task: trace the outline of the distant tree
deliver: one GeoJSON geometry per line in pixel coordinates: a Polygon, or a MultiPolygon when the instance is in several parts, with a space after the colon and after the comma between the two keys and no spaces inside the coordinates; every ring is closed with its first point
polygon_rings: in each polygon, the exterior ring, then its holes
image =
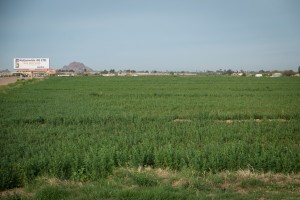
{"type": "Polygon", "coordinates": [[[217,70],[216,71],[217,74],[222,74],[223,72],[223,70],[221,69],[217,70]]]}
{"type": "Polygon", "coordinates": [[[300,73],[300,65],[298,68],[298,73],[300,73]]]}
{"type": "Polygon", "coordinates": [[[282,74],[284,75],[282,76],[291,76],[297,74],[292,70],[286,70],[285,71],[284,70],[282,74]]]}
{"type": "Polygon", "coordinates": [[[230,74],[234,73],[234,71],[230,69],[228,70],[224,70],[223,73],[224,74],[232,75],[230,74]]]}
{"type": "Polygon", "coordinates": [[[115,73],[115,71],[116,70],[112,69],[108,72],[113,73],[115,73]]]}

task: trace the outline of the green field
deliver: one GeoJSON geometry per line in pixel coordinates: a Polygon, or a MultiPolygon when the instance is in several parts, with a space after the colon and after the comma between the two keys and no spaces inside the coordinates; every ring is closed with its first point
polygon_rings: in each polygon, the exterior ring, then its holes
{"type": "Polygon", "coordinates": [[[25,188],[26,192],[7,196],[7,198],[40,199],[150,199],[194,199],[245,198],[255,199],[259,197],[285,199],[300,198],[300,79],[296,77],[282,78],[228,77],[205,77],[159,76],[157,77],[52,77],[42,80],[20,81],[0,89],[0,190],[5,191],[11,188],[25,188]],[[276,177],[281,177],[283,184],[277,183],[276,177]],[[274,181],[265,181],[265,176],[274,181]]]}

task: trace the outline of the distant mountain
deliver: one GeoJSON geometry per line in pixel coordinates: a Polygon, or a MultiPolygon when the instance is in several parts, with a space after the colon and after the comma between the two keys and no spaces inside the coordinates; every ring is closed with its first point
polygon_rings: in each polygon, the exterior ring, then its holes
{"type": "Polygon", "coordinates": [[[75,72],[91,72],[94,70],[84,65],[83,63],[79,62],[72,62],[68,65],[62,66],[64,67],[60,70],[67,71],[73,70],[75,72]]]}

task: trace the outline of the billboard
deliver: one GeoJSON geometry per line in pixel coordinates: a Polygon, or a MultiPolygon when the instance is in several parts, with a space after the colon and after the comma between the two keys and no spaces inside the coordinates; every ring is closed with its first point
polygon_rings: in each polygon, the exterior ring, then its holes
{"type": "Polygon", "coordinates": [[[49,69],[50,61],[49,63],[49,58],[14,58],[14,69],[19,70],[34,70],[45,69],[49,69]]]}

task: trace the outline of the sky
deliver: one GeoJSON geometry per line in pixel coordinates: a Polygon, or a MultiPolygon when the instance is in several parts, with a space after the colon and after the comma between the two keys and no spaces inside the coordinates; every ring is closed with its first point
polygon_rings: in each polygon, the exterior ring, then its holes
{"type": "Polygon", "coordinates": [[[171,71],[200,71],[224,69],[241,70],[284,70],[291,69],[296,71],[300,65],[300,0],[174,0],[0,0],[0,69],[13,69],[13,58],[36,58],[43,57],[50,58],[51,68],[58,69],[74,61],[81,62],[95,70],[113,69],[118,70],[130,69],[139,71],[146,70],[171,71]]]}

